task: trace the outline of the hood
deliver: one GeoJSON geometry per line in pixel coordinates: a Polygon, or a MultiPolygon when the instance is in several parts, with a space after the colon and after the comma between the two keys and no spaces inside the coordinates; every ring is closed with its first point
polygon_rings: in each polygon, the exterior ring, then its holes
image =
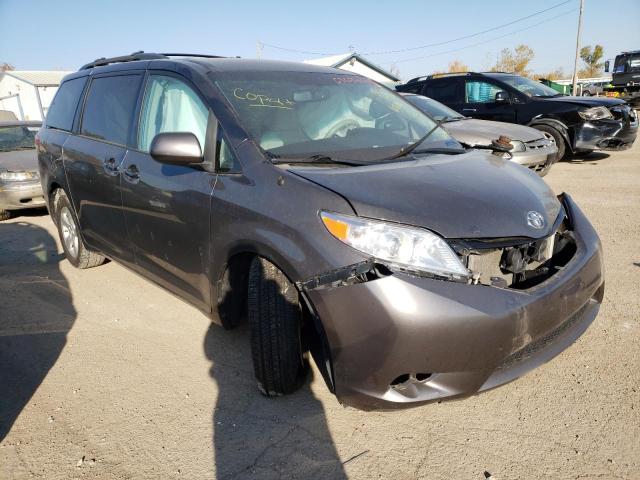
{"type": "Polygon", "coordinates": [[[550,235],[552,226],[559,213],[561,206],[555,195],[540,177],[526,168],[488,153],[473,150],[461,155],[434,155],[408,161],[367,166],[340,168],[298,167],[289,169],[294,173],[337,193],[346,198],[359,216],[390,221],[427,228],[447,238],[475,238],[522,237],[540,238],[550,235]],[[527,214],[532,210],[544,215],[545,225],[543,229],[535,230],[527,224],[527,214]]]}
{"type": "Polygon", "coordinates": [[[463,119],[455,121],[444,123],[443,127],[457,140],[471,146],[478,145],[489,145],[501,135],[506,136],[513,140],[518,140],[523,142],[527,142],[544,138],[542,133],[538,130],[533,128],[516,124],[475,119],[463,119]]]}
{"type": "Polygon", "coordinates": [[[581,105],[587,107],[592,107],[601,106],[610,107],[627,103],[624,101],[619,99],[606,97],[580,96],[558,96],[560,97],[544,98],[539,98],[533,97],[532,100],[550,102],[567,103],[581,105]]]}
{"type": "Polygon", "coordinates": [[[37,154],[35,149],[30,149],[28,150],[21,150],[5,152],[0,152],[0,170],[37,172],[38,170],[37,154]]]}

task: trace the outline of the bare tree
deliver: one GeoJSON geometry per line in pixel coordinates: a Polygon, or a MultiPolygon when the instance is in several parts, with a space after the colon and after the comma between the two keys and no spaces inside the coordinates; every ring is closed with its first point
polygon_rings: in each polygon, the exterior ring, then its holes
{"type": "Polygon", "coordinates": [[[469,71],[469,67],[465,64],[459,60],[456,59],[449,63],[448,68],[448,72],[450,73],[467,72],[469,71]]]}
{"type": "Polygon", "coordinates": [[[2,62],[4,63],[0,63],[0,71],[5,72],[3,71],[8,71],[15,70],[15,68],[13,65],[6,62],[2,62]]]}
{"type": "Polygon", "coordinates": [[[529,76],[528,65],[535,56],[534,51],[526,45],[517,45],[514,50],[506,48],[502,50],[496,64],[492,67],[491,71],[501,71],[515,73],[524,76],[529,76]]]}
{"type": "Polygon", "coordinates": [[[582,47],[579,54],[586,67],[579,72],[579,76],[583,78],[596,77],[602,73],[602,69],[605,63],[601,61],[603,57],[603,46],[596,44],[593,49],[589,46],[582,47]]]}

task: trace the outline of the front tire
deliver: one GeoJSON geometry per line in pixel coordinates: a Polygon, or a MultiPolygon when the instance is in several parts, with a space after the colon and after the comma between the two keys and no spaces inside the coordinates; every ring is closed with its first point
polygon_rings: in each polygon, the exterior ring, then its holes
{"type": "Polygon", "coordinates": [[[95,267],[104,263],[105,257],[97,253],[89,251],[86,247],[80,233],[80,229],[72,207],[66,194],[62,189],[58,189],[54,194],[52,203],[53,207],[53,216],[58,229],[60,240],[62,244],[65,256],[70,263],[76,268],[83,269],[95,267]]]}
{"type": "Polygon", "coordinates": [[[547,133],[553,137],[558,148],[555,158],[553,163],[557,163],[563,159],[566,153],[566,149],[567,145],[565,140],[561,133],[556,129],[552,127],[545,125],[534,125],[534,128],[547,133]]]}
{"type": "Polygon", "coordinates": [[[260,391],[266,396],[280,396],[294,392],[300,385],[306,373],[307,365],[303,352],[301,339],[302,315],[297,289],[276,266],[262,258],[255,258],[252,262],[249,273],[247,314],[250,328],[251,346],[254,370],[260,391]]]}

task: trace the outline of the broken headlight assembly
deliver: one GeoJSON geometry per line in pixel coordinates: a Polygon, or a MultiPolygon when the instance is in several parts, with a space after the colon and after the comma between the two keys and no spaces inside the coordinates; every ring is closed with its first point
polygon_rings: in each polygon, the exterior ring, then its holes
{"type": "Polygon", "coordinates": [[[578,111],[578,113],[583,119],[588,120],[613,119],[612,113],[606,107],[602,106],[597,106],[599,107],[594,107],[578,111]]]}
{"type": "Polygon", "coordinates": [[[353,216],[327,212],[322,211],[320,216],[325,226],[334,237],[346,244],[388,265],[391,269],[396,268],[407,271],[431,275],[452,280],[467,281],[471,278],[471,273],[444,239],[427,230],[388,222],[365,219],[353,216]]]}

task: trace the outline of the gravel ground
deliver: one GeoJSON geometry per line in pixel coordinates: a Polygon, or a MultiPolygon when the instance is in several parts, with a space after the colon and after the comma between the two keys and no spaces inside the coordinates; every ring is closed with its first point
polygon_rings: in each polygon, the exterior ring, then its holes
{"type": "Polygon", "coordinates": [[[553,479],[640,478],[640,294],[640,141],[632,151],[590,155],[583,160],[556,164],[546,179],[556,192],[568,191],[588,215],[601,235],[605,250],[607,285],[603,308],[593,325],[575,345],[545,366],[506,386],[463,401],[441,403],[393,413],[367,413],[341,407],[324,385],[318,373],[295,395],[274,400],[260,397],[253,381],[246,328],[229,333],[213,325],[199,312],[114,263],[86,271],[74,270],[64,259],[50,218],[35,211],[0,225],[0,479],[41,477],[49,479],[192,478],[310,478],[553,479]]]}

